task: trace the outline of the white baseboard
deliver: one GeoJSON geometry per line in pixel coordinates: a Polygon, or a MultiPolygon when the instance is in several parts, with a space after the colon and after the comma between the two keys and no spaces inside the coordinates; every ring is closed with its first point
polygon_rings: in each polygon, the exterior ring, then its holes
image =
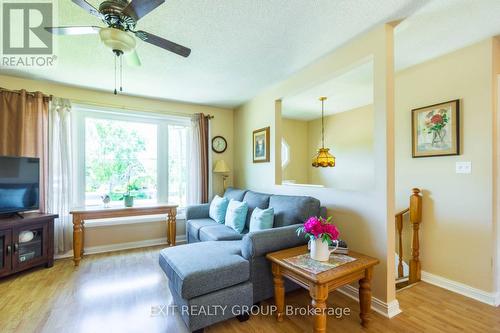
{"type": "Polygon", "coordinates": [[[421,280],[425,282],[451,291],[487,304],[494,306],[500,305],[500,293],[493,293],[484,291],[459,282],[454,281],[440,276],[435,275],[429,272],[421,271],[421,280]]]}
{"type": "MultiPolygon", "coordinates": [[[[372,310],[387,318],[391,318],[397,315],[402,312],[399,307],[399,302],[396,300],[394,300],[389,303],[384,302],[377,298],[372,297],[372,302],[371,306],[372,310]]],[[[337,290],[343,294],[354,300],[359,302],[359,298],[358,289],[350,285],[346,285],[338,289],[337,290]]]]}
{"type": "MultiPolygon", "coordinates": [[[[109,252],[124,250],[140,248],[154,246],[163,245],[167,244],[167,238],[158,238],[156,239],[151,239],[139,241],[113,244],[103,245],[85,248],[85,254],[93,254],[109,252]]],[[[56,255],[54,259],[60,259],[73,257],[73,251],[68,252],[60,255],[56,255]]],[[[185,235],[178,235],[176,238],[176,244],[181,244],[186,243],[186,239],[185,235]]]]}

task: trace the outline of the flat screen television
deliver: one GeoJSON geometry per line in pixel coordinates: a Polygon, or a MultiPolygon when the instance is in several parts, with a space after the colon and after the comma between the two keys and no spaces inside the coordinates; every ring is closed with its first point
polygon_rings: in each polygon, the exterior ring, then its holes
{"type": "Polygon", "coordinates": [[[23,157],[18,157],[0,156],[0,214],[15,213],[39,209],[39,182],[40,176],[39,165],[40,163],[39,158],[23,157]]]}

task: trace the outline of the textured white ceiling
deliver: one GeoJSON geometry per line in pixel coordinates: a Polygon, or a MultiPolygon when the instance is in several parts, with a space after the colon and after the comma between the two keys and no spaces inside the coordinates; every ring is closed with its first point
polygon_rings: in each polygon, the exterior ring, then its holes
{"type": "MultiPolygon", "coordinates": [[[[124,93],[128,94],[228,107],[234,107],[251,98],[265,88],[287,78],[291,74],[356,36],[379,24],[408,16],[428,1],[412,0],[313,0],[170,0],[143,18],[137,28],[153,33],[192,48],[191,56],[186,59],[139,41],[137,49],[143,64],[141,68],[126,67],[124,73],[124,93]]],[[[58,36],[58,63],[55,69],[0,69],[2,73],[52,81],[83,87],[112,91],[114,83],[112,53],[100,43],[98,36],[58,36]]],[[[102,25],[98,19],[88,14],[68,0],[58,0],[58,25],[102,25]]],[[[101,1],[89,0],[96,8],[101,1]]]]}
{"type": "MultiPolygon", "coordinates": [[[[434,0],[419,9],[396,27],[395,32],[395,65],[397,71],[445,54],[489,37],[500,34],[500,0],[434,0]]],[[[344,76],[340,76],[296,95],[285,97],[283,101],[283,117],[308,120],[320,117],[320,105],[317,98],[322,95],[329,97],[325,111],[325,115],[341,112],[372,103],[373,99],[373,90],[372,73],[366,65],[355,69],[344,76]]]]}
{"type": "Polygon", "coordinates": [[[331,115],[373,103],[373,61],[369,61],[327,81],[292,96],[287,96],[283,99],[282,106],[282,117],[287,118],[306,120],[311,120],[321,117],[321,103],[318,98],[325,95],[328,99],[325,102],[325,115],[331,115]]]}
{"type": "Polygon", "coordinates": [[[397,26],[395,30],[395,57],[396,69],[402,69],[442,55],[469,45],[492,36],[500,34],[500,0],[432,0],[397,26]]]}
{"type": "MultiPolygon", "coordinates": [[[[140,68],[124,67],[124,94],[183,101],[217,106],[234,107],[248,100],[267,87],[287,78],[291,74],[355,37],[379,24],[407,17],[396,29],[395,48],[397,68],[403,68],[451,51],[500,32],[500,0],[309,0],[167,0],[165,4],[139,21],[138,29],[145,30],[192,48],[191,56],[186,59],[139,41],[137,49],[143,64],[140,68]]],[[[52,69],[22,69],[0,68],[0,73],[46,80],[112,92],[114,82],[112,53],[100,43],[98,36],[58,36],[58,66],[52,69]]],[[[58,25],[102,25],[98,19],[86,13],[68,0],[56,0],[58,7],[58,25]]],[[[100,0],[89,0],[93,5],[98,6],[100,0]]]]}

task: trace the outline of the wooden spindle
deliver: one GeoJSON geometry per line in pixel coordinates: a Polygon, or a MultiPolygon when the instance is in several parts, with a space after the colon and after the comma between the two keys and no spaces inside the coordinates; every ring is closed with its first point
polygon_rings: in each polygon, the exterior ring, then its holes
{"type": "Polygon", "coordinates": [[[396,222],[396,226],[398,234],[398,254],[399,258],[398,265],[398,278],[402,278],[404,273],[403,266],[403,246],[402,241],[403,221],[403,216],[402,214],[398,214],[395,218],[396,222]]]}
{"type": "Polygon", "coordinates": [[[421,266],[419,258],[419,229],[422,218],[422,198],[420,194],[420,190],[417,188],[413,188],[412,191],[413,193],[410,198],[410,222],[412,225],[413,232],[412,235],[412,259],[410,260],[410,264],[409,283],[411,284],[420,281],[421,277],[421,266]]]}

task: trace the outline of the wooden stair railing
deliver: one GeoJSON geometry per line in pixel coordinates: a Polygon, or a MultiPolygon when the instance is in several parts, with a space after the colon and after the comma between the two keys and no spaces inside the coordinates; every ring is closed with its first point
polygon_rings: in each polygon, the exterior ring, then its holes
{"type": "Polygon", "coordinates": [[[395,218],[397,233],[398,231],[398,253],[399,257],[398,266],[398,278],[403,278],[404,275],[403,270],[403,242],[402,238],[403,226],[403,215],[409,212],[409,208],[406,209],[396,214],[395,218]]]}
{"type": "Polygon", "coordinates": [[[413,188],[410,198],[410,203],[409,208],[403,210],[396,214],[395,217],[396,229],[398,233],[398,253],[399,257],[398,266],[398,278],[403,278],[403,244],[402,240],[403,226],[403,217],[405,214],[409,214],[409,220],[412,226],[412,257],[409,264],[409,271],[408,284],[411,284],[420,281],[421,277],[421,266],[419,258],[419,230],[422,219],[422,197],[418,188],[413,188]]]}

